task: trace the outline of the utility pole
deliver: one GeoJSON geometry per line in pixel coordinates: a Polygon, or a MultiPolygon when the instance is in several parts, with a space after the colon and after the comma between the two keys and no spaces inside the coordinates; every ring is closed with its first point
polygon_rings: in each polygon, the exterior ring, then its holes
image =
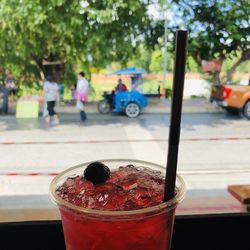
{"type": "Polygon", "coordinates": [[[164,44],[163,49],[164,55],[163,72],[163,77],[162,86],[163,93],[162,95],[164,99],[166,96],[166,83],[167,65],[168,59],[167,52],[167,48],[168,26],[167,14],[168,8],[168,0],[166,0],[166,1],[163,8],[164,24],[164,44]]]}
{"type": "Polygon", "coordinates": [[[164,52],[164,56],[163,71],[163,96],[165,99],[166,95],[166,82],[167,66],[167,58],[168,60],[167,55],[167,18],[165,18],[164,25],[164,46],[163,48],[164,52]]]}

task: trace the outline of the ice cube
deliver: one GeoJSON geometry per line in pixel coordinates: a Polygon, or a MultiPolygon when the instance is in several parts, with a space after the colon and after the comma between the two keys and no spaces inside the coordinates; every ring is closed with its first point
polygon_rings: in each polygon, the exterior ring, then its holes
{"type": "Polygon", "coordinates": [[[66,187],[70,187],[75,185],[75,180],[73,178],[69,178],[65,181],[64,186],[66,187]]]}
{"type": "Polygon", "coordinates": [[[128,191],[132,189],[133,189],[137,188],[138,184],[137,182],[138,180],[133,176],[130,177],[129,175],[126,179],[122,180],[116,184],[119,185],[121,187],[122,187],[123,190],[128,191]]]}

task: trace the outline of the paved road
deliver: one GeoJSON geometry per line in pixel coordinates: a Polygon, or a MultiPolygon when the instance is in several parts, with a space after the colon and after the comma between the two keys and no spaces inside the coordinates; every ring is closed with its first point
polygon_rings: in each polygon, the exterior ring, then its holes
{"type": "MultiPolygon", "coordinates": [[[[78,113],[66,113],[61,115],[61,122],[59,126],[50,127],[41,120],[17,120],[12,116],[0,117],[0,195],[48,194],[48,186],[53,174],[82,162],[108,158],[130,158],[141,159],[158,163],[164,165],[166,160],[169,114],[146,113],[135,119],[129,119],[122,115],[108,115],[90,114],[86,123],[82,125],[78,122],[78,113]]],[[[192,195],[204,195],[204,191],[208,195],[217,195],[220,190],[223,194],[228,184],[249,183],[250,175],[250,156],[249,152],[250,138],[250,121],[234,116],[229,116],[221,112],[217,113],[191,113],[183,115],[178,170],[186,180],[189,190],[197,191],[192,195]]]]}

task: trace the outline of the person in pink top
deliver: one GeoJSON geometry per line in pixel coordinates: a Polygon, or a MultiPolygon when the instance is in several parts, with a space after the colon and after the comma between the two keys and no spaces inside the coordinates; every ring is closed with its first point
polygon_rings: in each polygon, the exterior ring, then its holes
{"type": "Polygon", "coordinates": [[[77,101],[76,106],[80,111],[80,118],[83,123],[87,118],[87,116],[84,109],[84,104],[87,100],[87,98],[89,90],[89,84],[87,80],[85,78],[85,74],[84,72],[80,72],[78,76],[78,78],[76,90],[76,99],[77,101]]]}

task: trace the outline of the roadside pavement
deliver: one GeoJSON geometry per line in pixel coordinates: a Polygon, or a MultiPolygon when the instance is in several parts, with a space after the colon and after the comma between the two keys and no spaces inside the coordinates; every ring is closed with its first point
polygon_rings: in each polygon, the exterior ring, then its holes
{"type": "MultiPolygon", "coordinates": [[[[221,108],[210,103],[208,99],[202,98],[195,98],[193,99],[184,99],[183,102],[182,112],[185,113],[216,113],[224,111],[221,108]]],[[[148,107],[147,107],[141,112],[146,113],[170,113],[171,111],[171,99],[162,99],[155,97],[151,97],[149,98],[148,99],[148,107]]],[[[77,113],[79,112],[75,106],[74,104],[57,104],[56,106],[56,110],[59,114],[62,113],[77,113]]],[[[86,109],[88,113],[98,113],[97,106],[98,102],[94,101],[90,102],[86,102],[86,109]]],[[[14,115],[16,111],[16,103],[12,102],[14,103],[10,103],[10,114],[14,115]]],[[[42,111],[42,105],[40,105],[40,114],[42,111]]]]}
{"type": "MultiPolygon", "coordinates": [[[[184,99],[183,102],[183,110],[182,108],[183,113],[213,113],[222,112],[221,108],[218,107],[210,103],[208,99],[202,98],[196,98],[194,99],[184,99]]],[[[148,107],[147,107],[141,112],[146,113],[170,113],[171,111],[171,100],[169,99],[162,99],[154,97],[150,97],[152,98],[148,98],[148,107]]],[[[57,109],[58,113],[67,113],[78,112],[78,110],[72,105],[60,105],[62,106],[57,106],[57,109]]],[[[86,108],[89,114],[90,113],[98,113],[97,106],[97,102],[90,102],[86,104],[86,108]]]]}

